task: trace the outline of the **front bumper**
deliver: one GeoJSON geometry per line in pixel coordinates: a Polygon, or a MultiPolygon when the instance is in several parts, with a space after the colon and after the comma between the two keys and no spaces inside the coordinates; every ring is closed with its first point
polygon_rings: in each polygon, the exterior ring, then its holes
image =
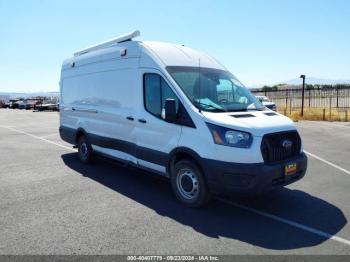
{"type": "Polygon", "coordinates": [[[304,152],[300,154],[300,155],[292,159],[272,164],[261,163],[253,164],[249,164],[231,163],[207,159],[202,164],[203,170],[207,180],[210,191],[217,194],[221,194],[237,196],[252,196],[267,192],[276,187],[284,186],[292,183],[300,179],[305,175],[307,167],[307,158],[304,152]],[[284,171],[285,165],[291,163],[297,163],[297,171],[295,174],[288,176],[284,176],[284,171]]]}

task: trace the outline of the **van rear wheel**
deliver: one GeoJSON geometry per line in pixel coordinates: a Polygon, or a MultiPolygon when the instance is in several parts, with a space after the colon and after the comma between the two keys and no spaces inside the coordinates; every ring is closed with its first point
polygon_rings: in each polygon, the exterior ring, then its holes
{"type": "Polygon", "coordinates": [[[91,145],[88,141],[85,135],[83,135],[78,138],[78,155],[81,162],[85,164],[91,163],[93,159],[93,151],[91,145]]]}
{"type": "Polygon", "coordinates": [[[203,206],[207,204],[210,198],[210,194],[203,176],[202,173],[196,164],[189,160],[181,160],[175,164],[171,178],[171,182],[174,193],[178,200],[187,206],[192,207],[199,207],[203,206]]]}

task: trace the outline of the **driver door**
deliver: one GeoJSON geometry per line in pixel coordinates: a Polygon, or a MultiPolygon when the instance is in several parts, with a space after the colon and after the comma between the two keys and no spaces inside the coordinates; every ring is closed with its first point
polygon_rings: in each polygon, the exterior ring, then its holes
{"type": "Polygon", "coordinates": [[[170,151],[177,147],[181,132],[181,125],[167,122],[161,118],[161,113],[164,103],[167,98],[176,99],[177,109],[179,105],[179,100],[162,74],[156,70],[142,70],[139,75],[142,85],[142,89],[140,90],[142,93],[142,101],[139,101],[142,105],[137,113],[137,120],[135,124],[136,150],[136,157],[137,155],[139,165],[157,171],[162,174],[166,175],[166,168],[170,151]]]}

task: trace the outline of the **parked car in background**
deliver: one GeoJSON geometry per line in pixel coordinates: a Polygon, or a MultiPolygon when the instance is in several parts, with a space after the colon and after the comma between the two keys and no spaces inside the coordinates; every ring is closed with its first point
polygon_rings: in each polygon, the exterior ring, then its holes
{"type": "Polygon", "coordinates": [[[38,101],[34,106],[34,110],[37,111],[59,111],[59,104],[57,102],[50,100],[45,100],[43,101],[38,101]]]}
{"type": "Polygon", "coordinates": [[[31,102],[25,101],[21,103],[20,103],[18,108],[21,109],[29,110],[34,108],[35,103],[30,101],[31,102]]]}
{"type": "Polygon", "coordinates": [[[25,109],[26,106],[23,100],[21,100],[17,102],[14,103],[18,105],[17,106],[16,108],[21,109],[25,109]]]}
{"type": "Polygon", "coordinates": [[[41,111],[58,111],[58,105],[55,103],[45,103],[41,104],[35,105],[34,110],[41,111]]]}
{"type": "Polygon", "coordinates": [[[263,105],[264,106],[274,111],[278,110],[277,109],[276,104],[269,99],[268,97],[264,96],[256,96],[256,97],[263,105]]]}
{"type": "Polygon", "coordinates": [[[9,103],[9,108],[13,109],[18,108],[18,102],[17,104],[18,100],[19,99],[11,99],[9,103]]]}

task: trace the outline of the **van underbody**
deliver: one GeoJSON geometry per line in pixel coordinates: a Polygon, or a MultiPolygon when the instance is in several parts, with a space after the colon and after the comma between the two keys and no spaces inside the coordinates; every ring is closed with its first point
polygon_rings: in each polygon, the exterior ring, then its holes
{"type": "MultiPolygon", "coordinates": [[[[277,187],[285,186],[297,181],[304,177],[307,167],[307,158],[304,152],[292,158],[274,163],[255,163],[249,164],[228,162],[203,158],[189,148],[180,147],[174,149],[174,152],[167,154],[157,151],[148,149],[138,148],[134,152],[136,157],[148,161],[167,167],[167,173],[163,174],[156,171],[123,159],[116,159],[110,156],[96,152],[98,154],[104,157],[135,167],[159,174],[169,178],[171,169],[174,164],[173,160],[178,156],[180,159],[185,157],[193,159],[202,169],[207,181],[210,192],[217,195],[224,195],[238,197],[249,197],[266,193],[277,187]],[[284,167],[291,162],[297,163],[298,169],[295,174],[288,176],[284,176],[284,167]]],[[[69,128],[64,127],[60,127],[59,131],[62,139],[68,143],[76,145],[77,139],[79,133],[84,133],[91,142],[102,147],[106,146],[118,150],[124,150],[131,153],[128,149],[128,145],[122,141],[98,136],[69,128]]]]}

